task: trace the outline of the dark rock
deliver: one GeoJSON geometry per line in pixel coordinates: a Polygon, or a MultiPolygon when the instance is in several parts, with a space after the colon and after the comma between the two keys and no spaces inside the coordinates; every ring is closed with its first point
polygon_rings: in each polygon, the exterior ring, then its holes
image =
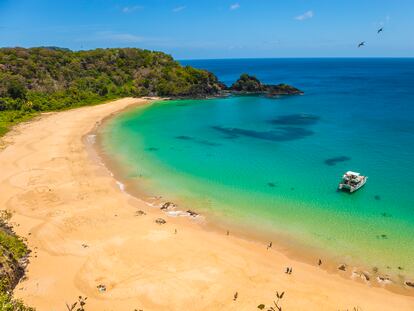
{"type": "Polygon", "coordinates": [[[191,217],[195,217],[198,216],[198,213],[195,212],[191,210],[187,210],[187,212],[191,217]]]}
{"type": "Polygon", "coordinates": [[[272,97],[272,96],[287,95],[294,95],[303,94],[303,92],[296,88],[286,84],[270,85],[262,84],[259,79],[253,76],[246,74],[242,74],[238,80],[229,88],[230,92],[238,94],[263,94],[272,97]]]}
{"type": "Polygon", "coordinates": [[[406,286],[413,287],[414,289],[414,281],[406,281],[405,284],[406,286]]]}
{"type": "Polygon", "coordinates": [[[391,282],[391,279],[389,277],[383,276],[378,276],[377,278],[378,282],[387,282],[385,283],[391,282]]]}
{"type": "Polygon", "coordinates": [[[251,76],[247,74],[242,74],[240,77],[230,88],[233,91],[251,93],[260,93],[265,91],[265,87],[264,86],[255,76],[251,76]]]}
{"type": "Polygon", "coordinates": [[[160,209],[163,210],[167,210],[171,208],[175,208],[176,206],[177,205],[172,202],[167,202],[163,204],[160,209]]]}
{"type": "Polygon", "coordinates": [[[166,221],[165,220],[161,218],[157,218],[155,221],[156,223],[162,225],[162,224],[166,224],[166,221]]]}
{"type": "Polygon", "coordinates": [[[342,264],[337,268],[342,271],[346,271],[346,265],[344,264],[342,264]]]}
{"type": "Polygon", "coordinates": [[[370,277],[368,273],[362,272],[361,275],[366,281],[369,281],[370,279],[370,277]]]}
{"type": "Polygon", "coordinates": [[[135,213],[137,217],[138,216],[143,216],[147,214],[143,211],[141,210],[140,210],[135,213]]]}

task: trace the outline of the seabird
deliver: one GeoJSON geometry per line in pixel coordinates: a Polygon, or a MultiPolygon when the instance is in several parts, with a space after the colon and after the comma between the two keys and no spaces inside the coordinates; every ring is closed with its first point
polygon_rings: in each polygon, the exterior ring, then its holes
{"type": "Polygon", "coordinates": [[[363,46],[365,46],[365,41],[362,42],[358,44],[358,48],[359,48],[363,46]]]}
{"type": "Polygon", "coordinates": [[[379,34],[379,33],[383,31],[383,27],[379,28],[381,29],[378,29],[377,33],[379,34]]]}

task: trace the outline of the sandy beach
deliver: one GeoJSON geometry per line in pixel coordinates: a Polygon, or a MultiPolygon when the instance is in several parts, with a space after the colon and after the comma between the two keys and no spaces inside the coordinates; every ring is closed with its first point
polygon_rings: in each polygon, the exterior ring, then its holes
{"type": "Polygon", "coordinates": [[[270,305],[275,298],[275,291],[286,292],[280,303],[284,310],[414,310],[414,297],[395,294],[383,288],[373,287],[361,280],[350,279],[321,270],[316,263],[312,265],[296,261],[273,249],[267,250],[266,245],[250,241],[220,232],[205,230],[201,224],[184,217],[169,217],[158,209],[150,207],[144,202],[121,191],[112,175],[86,147],[86,137],[103,119],[130,106],[146,104],[149,100],[126,98],[111,103],[61,112],[45,114],[35,120],[18,126],[3,139],[7,147],[0,151],[0,207],[14,212],[12,220],[17,233],[26,238],[32,251],[25,279],[15,289],[14,295],[39,310],[63,310],[66,303],[73,303],[79,295],[88,297],[86,310],[257,310],[259,304],[270,305]],[[158,218],[166,219],[166,225],[154,222],[158,218]],[[292,267],[292,274],[285,274],[286,267],[292,267]],[[99,292],[98,285],[103,285],[107,290],[99,292]]]}

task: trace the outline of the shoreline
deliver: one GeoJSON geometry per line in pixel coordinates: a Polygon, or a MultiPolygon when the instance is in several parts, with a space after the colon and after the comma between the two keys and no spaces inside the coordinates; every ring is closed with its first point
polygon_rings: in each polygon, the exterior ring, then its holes
{"type": "Polygon", "coordinates": [[[373,287],[326,272],[315,266],[293,260],[275,250],[267,251],[264,246],[232,235],[228,236],[200,228],[198,224],[179,217],[167,217],[166,224],[158,225],[155,220],[166,215],[157,209],[148,207],[145,203],[120,191],[115,181],[101,165],[90,158],[83,139],[94,127],[106,117],[138,103],[146,104],[144,100],[127,98],[106,104],[51,114],[18,126],[19,134],[5,136],[14,142],[0,152],[0,158],[3,168],[0,174],[0,187],[5,190],[0,194],[0,204],[14,212],[12,221],[18,234],[28,239],[29,246],[33,251],[27,271],[27,279],[19,283],[14,292],[16,296],[39,310],[59,309],[72,302],[80,295],[88,297],[87,310],[115,309],[120,310],[183,310],[195,305],[196,310],[253,310],[261,303],[268,305],[273,301],[275,290],[286,292],[282,305],[289,310],[330,310],[359,308],[363,310],[413,310],[414,298],[396,294],[382,288],[373,287]],[[293,275],[287,275],[284,271],[287,266],[293,267],[293,275]],[[106,290],[102,293],[96,288],[103,284],[106,290]],[[238,301],[233,301],[234,292],[238,293],[238,301]],[[147,215],[136,215],[140,209],[147,215]]]}
{"type": "MultiPolygon", "coordinates": [[[[159,197],[155,197],[147,194],[144,190],[140,189],[140,181],[133,181],[123,180],[121,176],[128,172],[119,173],[124,169],[117,161],[103,151],[102,139],[103,133],[99,133],[97,128],[91,134],[96,135],[97,140],[92,147],[102,163],[119,184],[120,190],[144,202],[153,208],[163,211],[166,217],[183,217],[195,222],[199,225],[201,230],[213,231],[218,234],[224,234],[228,231],[233,235],[255,244],[259,247],[265,247],[270,242],[272,242],[272,248],[286,256],[290,259],[311,265],[316,265],[321,258],[324,264],[319,267],[330,274],[338,275],[346,280],[351,280],[373,287],[384,288],[389,291],[402,295],[410,296],[414,296],[414,290],[405,284],[406,281],[412,283],[411,278],[404,278],[400,275],[395,275],[391,276],[383,271],[380,273],[373,272],[374,267],[361,263],[351,262],[345,258],[340,258],[334,253],[326,251],[322,249],[315,249],[305,244],[298,241],[292,235],[282,232],[275,232],[271,233],[266,231],[250,228],[247,224],[239,225],[228,219],[222,219],[216,215],[200,212],[198,209],[191,210],[184,204],[180,204],[179,200],[169,198],[160,193],[159,197]],[[162,205],[172,203],[168,209],[163,209],[162,205]],[[189,211],[195,212],[197,219],[187,212],[189,211]],[[343,267],[347,270],[339,269],[343,267]]],[[[114,115],[109,116],[103,120],[99,126],[101,128],[105,127],[107,122],[123,113],[136,109],[136,107],[131,107],[114,115]]]]}

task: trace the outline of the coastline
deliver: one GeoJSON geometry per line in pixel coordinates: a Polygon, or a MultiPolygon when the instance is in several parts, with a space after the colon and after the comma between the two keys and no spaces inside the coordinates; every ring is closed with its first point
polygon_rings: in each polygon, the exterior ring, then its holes
{"type": "MultiPolygon", "coordinates": [[[[394,293],[409,296],[414,296],[414,290],[404,282],[412,283],[411,278],[406,275],[392,275],[384,271],[375,271],[375,267],[348,257],[342,257],[333,252],[320,248],[312,247],[300,241],[289,233],[278,230],[271,232],[258,226],[253,229],[253,224],[239,224],[229,217],[225,216],[221,217],[205,210],[191,209],[195,202],[183,201],[179,197],[168,195],[150,187],[150,192],[155,191],[152,196],[146,192],[148,187],[142,187],[144,180],[124,177],[130,173],[128,166],[122,164],[122,160],[112,158],[113,154],[108,154],[104,151],[103,138],[105,132],[93,131],[98,140],[93,146],[100,159],[117,181],[122,191],[142,200],[151,207],[163,211],[166,217],[185,217],[191,221],[196,221],[202,230],[212,231],[218,234],[224,234],[228,231],[233,235],[256,244],[260,247],[265,247],[271,240],[273,249],[281,253],[290,259],[315,266],[320,258],[324,263],[319,267],[330,274],[338,275],[344,279],[362,283],[368,286],[383,288],[394,293]],[[161,206],[167,203],[172,205],[165,209],[161,206]],[[196,214],[197,218],[192,217],[188,212],[196,214]]],[[[100,126],[100,129],[105,128],[105,122],[109,122],[113,118],[137,109],[133,107],[127,111],[120,112],[105,119],[100,126]]],[[[148,107],[139,107],[138,109],[145,109],[148,107]]]]}
{"type": "Polygon", "coordinates": [[[123,193],[105,168],[89,156],[82,138],[105,118],[133,105],[147,102],[129,98],[101,105],[50,114],[18,127],[20,133],[5,136],[15,142],[0,152],[2,166],[0,203],[14,212],[13,220],[18,234],[26,238],[32,251],[26,279],[15,288],[16,297],[41,310],[62,308],[66,302],[73,302],[79,294],[88,297],[87,310],[111,309],[122,310],[142,309],[147,310],[183,310],[193,306],[198,310],[222,309],[227,310],[253,310],[261,303],[268,305],[272,302],[276,290],[286,292],[282,307],[292,310],[339,310],[357,307],[361,310],[413,310],[414,298],[395,294],[382,288],[373,287],[326,272],[316,266],[296,261],[275,250],[267,251],[265,246],[235,236],[202,229],[198,224],[179,217],[167,217],[158,209],[148,207],[143,201],[123,193]],[[153,221],[160,217],[166,219],[167,224],[159,225],[153,221]],[[293,275],[287,275],[284,271],[287,266],[293,267],[293,275]],[[106,285],[106,292],[98,292],[97,285],[106,285]],[[144,211],[146,215],[136,216],[138,210],[144,211]],[[233,301],[234,292],[238,293],[238,301],[233,301]]]}

